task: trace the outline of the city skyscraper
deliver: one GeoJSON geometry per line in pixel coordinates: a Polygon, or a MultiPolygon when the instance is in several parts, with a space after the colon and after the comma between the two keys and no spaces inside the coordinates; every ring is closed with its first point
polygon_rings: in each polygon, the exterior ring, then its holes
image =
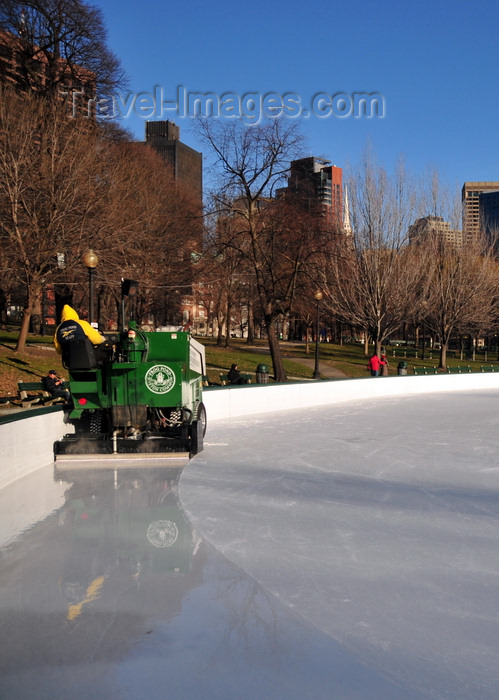
{"type": "Polygon", "coordinates": [[[480,219],[483,231],[489,243],[493,245],[497,251],[499,247],[499,187],[498,189],[486,192],[482,192],[479,197],[480,219]]]}
{"type": "Polygon", "coordinates": [[[490,192],[499,190],[499,181],[490,182],[482,181],[470,181],[463,184],[462,191],[462,210],[463,242],[465,245],[477,240],[480,233],[484,231],[483,223],[480,213],[480,197],[482,193],[490,192]]]}
{"type": "Polygon", "coordinates": [[[330,164],[330,161],[318,157],[312,156],[292,161],[290,165],[290,173],[288,179],[288,186],[280,192],[287,192],[298,199],[307,208],[317,204],[321,207],[327,229],[338,230],[343,227],[343,209],[342,168],[330,164]]]}
{"type": "Polygon", "coordinates": [[[461,230],[451,229],[450,223],[446,221],[441,217],[433,216],[427,216],[417,219],[409,228],[408,235],[410,244],[423,244],[430,237],[438,237],[442,240],[456,247],[461,247],[463,238],[461,230]]]}
{"type": "Polygon", "coordinates": [[[180,129],[174,122],[167,121],[146,121],[146,143],[159,153],[171,166],[173,170],[174,179],[190,189],[201,205],[202,201],[202,153],[196,151],[180,141],[180,129]]]}

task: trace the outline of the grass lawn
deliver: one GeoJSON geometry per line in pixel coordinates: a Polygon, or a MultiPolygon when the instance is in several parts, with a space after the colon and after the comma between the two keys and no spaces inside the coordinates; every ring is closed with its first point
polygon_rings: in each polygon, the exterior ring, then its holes
{"type": "MultiPolygon", "coordinates": [[[[205,345],[206,353],[207,372],[211,382],[220,383],[219,375],[228,371],[233,363],[237,364],[240,372],[255,375],[257,366],[262,363],[268,365],[270,375],[272,375],[272,364],[268,346],[265,341],[256,341],[253,346],[248,347],[245,340],[232,339],[229,347],[217,346],[215,340],[210,338],[198,338],[205,345]]],[[[283,348],[284,366],[289,376],[305,379],[311,377],[311,370],[298,363],[293,361],[293,357],[300,357],[299,353],[289,351],[287,345],[283,348]]],[[[303,353],[303,357],[312,357],[312,355],[307,355],[303,353]]]]}
{"type": "MultiPolygon", "coordinates": [[[[245,340],[231,339],[229,347],[217,346],[214,339],[199,339],[206,347],[207,366],[210,380],[218,382],[220,373],[228,370],[233,362],[237,363],[241,372],[254,373],[257,365],[261,362],[268,364],[270,373],[272,374],[272,365],[266,341],[256,341],[254,347],[248,348],[245,340]]],[[[348,377],[353,378],[369,376],[366,370],[367,360],[362,343],[338,345],[333,343],[320,343],[320,365],[330,365],[342,371],[348,377]]],[[[289,377],[310,379],[312,375],[311,369],[292,361],[298,359],[314,359],[315,345],[310,343],[310,353],[306,353],[305,343],[283,342],[282,347],[284,365],[289,377]]],[[[396,375],[399,362],[403,361],[407,362],[408,374],[412,374],[412,367],[428,367],[439,366],[439,350],[433,350],[431,359],[427,350],[425,360],[421,359],[419,350],[418,357],[403,357],[403,349],[395,348],[396,356],[392,356],[394,348],[388,347],[386,352],[389,363],[389,375],[396,375]]],[[[447,363],[448,367],[468,365],[475,371],[480,371],[480,365],[498,363],[497,355],[489,353],[486,361],[483,354],[477,354],[475,361],[461,359],[458,352],[448,354],[447,363]]]]}
{"type": "Polygon", "coordinates": [[[22,353],[15,353],[14,349],[18,334],[0,331],[0,397],[18,396],[17,381],[38,381],[40,377],[46,375],[49,369],[54,369],[62,376],[67,376],[67,371],[63,369],[60,356],[56,353],[53,345],[52,336],[37,336],[29,335],[28,340],[28,345],[22,353]]]}
{"type": "MultiPolygon", "coordinates": [[[[53,368],[63,376],[68,374],[62,367],[60,356],[54,350],[52,336],[28,336],[28,345],[23,353],[15,353],[14,348],[17,337],[17,332],[0,331],[0,397],[17,396],[17,381],[35,381],[53,368]]],[[[231,339],[229,346],[218,346],[214,338],[198,338],[206,347],[207,374],[211,382],[220,384],[220,374],[226,374],[232,363],[237,364],[241,372],[255,375],[257,365],[263,363],[268,364],[270,376],[272,376],[272,364],[266,340],[257,340],[250,348],[244,339],[231,339]]],[[[367,361],[362,344],[337,345],[332,343],[320,343],[320,368],[328,365],[342,371],[348,377],[367,377],[366,365],[367,361]]],[[[281,347],[285,369],[290,379],[312,379],[312,368],[299,363],[300,359],[307,359],[309,363],[314,361],[315,344],[311,344],[307,355],[305,342],[283,342],[281,347]]],[[[439,358],[438,351],[433,351],[432,358],[425,359],[402,356],[404,349],[398,348],[394,357],[392,348],[387,348],[390,375],[396,375],[398,363],[402,361],[407,362],[408,374],[412,374],[412,367],[417,366],[437,366],[439,358]]],[[[473,371],[480,371],[480,364],[494,364],[498,362],[497,356],[492,354],[485,360],[484,355],[478,355],[475,362],[459,359],[459,352],[448,358],[448,366],[470,365],[473,371]]]]}

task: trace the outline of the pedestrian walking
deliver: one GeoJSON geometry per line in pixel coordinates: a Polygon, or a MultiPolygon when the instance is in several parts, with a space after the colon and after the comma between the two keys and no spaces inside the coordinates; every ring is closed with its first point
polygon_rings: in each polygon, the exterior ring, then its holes
{"type": "Polygon", "coordinates": [[[378,377],[380,372],[381,365],[381,361],[376,352],[371,356],[368,362],[367,369],[371,372],[371,376],[378,377]]]}

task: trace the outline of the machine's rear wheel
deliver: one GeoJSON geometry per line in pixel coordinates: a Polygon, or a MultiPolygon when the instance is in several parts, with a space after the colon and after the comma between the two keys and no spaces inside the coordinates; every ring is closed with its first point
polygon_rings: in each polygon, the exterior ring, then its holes
{"type": "Polygon", "coordinates": [[[90,431],[90,418],[91,414],[87,411],[84,411],[80,417],[80,418],[73,420],[73,423],[75,427],[75,434],[87,433],[91,432],[90,431]]]}
{"type": "Polygon", "coordinates": [[[206,433],[207,423],[207,418],[206,409],[203,403],[200,402],[197,409],[196,418],[197,422],[201,424],[202,428],[201,429],[201,433],[204,438],[206,433]]]}
{"type": "Polygon", "coordinates": [[[90,414],[90,433],[98,433],[102,432],[103,415],[101,410],[97,410],[90,414]]]}

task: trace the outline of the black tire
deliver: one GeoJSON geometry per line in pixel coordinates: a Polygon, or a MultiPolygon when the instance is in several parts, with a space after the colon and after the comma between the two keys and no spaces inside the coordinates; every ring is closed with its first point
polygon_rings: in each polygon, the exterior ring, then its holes
{"type": "Polygon", "coordinates": [[[203,403],[201,401],[197,407],[196,418],[197,422],[202,424],[202,435],[204,439],[206,433],[207,423],[207,418],[206,409],[203,403]]]}
{"type": "Polygon", "coordinates": [[[97,434],[102,433],[103,414],[101,410],[97,410],[90,414],[90,433],[97,434]]]}
{"type": "Polygon", "coordinates": [[[71,421],[75,427],[75,434],[90,433],[90,418],[91,414],[87,411],[84,411],[80,417],[71,421]]]}

